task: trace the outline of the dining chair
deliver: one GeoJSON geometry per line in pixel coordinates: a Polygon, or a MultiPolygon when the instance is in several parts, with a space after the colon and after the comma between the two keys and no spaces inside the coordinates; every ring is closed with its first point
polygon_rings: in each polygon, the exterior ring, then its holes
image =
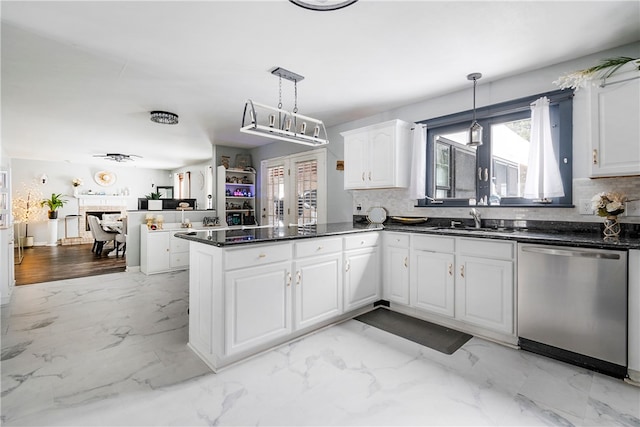
{"type": "Polygon", "coordinates": [[[95,247],[95,251],[96,255],[101,255],[104,244],[110,241],[114,241],[114,248],[116,248],[116,238],[119,233],[113,232],[108,232],[102,229],[98,217],[92,215],[88,215],[89,228],[97,244],[94,243],[95,247]]]}
{"type": "Polygon", "coordinates": [[[127,223],[128,219],[123,217],[122,222],[122,227],[121,232],[116,235],[115,243],[116,245],[116,258],[118,255],[119,246],[122,242],[122,256],[124,257],[126,249],[127,229],[127,223]]]}

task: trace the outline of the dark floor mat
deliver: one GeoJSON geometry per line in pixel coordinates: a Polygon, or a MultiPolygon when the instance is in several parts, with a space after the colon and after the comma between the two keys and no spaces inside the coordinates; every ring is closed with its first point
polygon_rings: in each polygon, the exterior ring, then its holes
{"type": "Polygon", "coordinates": [[[420,344],[446,354],[452,354],[470,339],[471,335],[398,313],[383,308],[379,308],[354,318],[357,320],[377,328],[420,344]]]}

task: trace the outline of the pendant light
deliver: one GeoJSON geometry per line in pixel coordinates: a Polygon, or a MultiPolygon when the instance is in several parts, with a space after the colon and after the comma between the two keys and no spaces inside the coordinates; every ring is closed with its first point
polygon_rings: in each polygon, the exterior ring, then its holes
{"type": "Polygon", "coordinates": [[[324,123],[320,120],[299,114],[297,104],[297,83],[305,78],[298,74],[280,67],[274,67],[271,73],[279,78],[279,102],[277,108],[255,102],[249,99],[245,104],[240,132],[273,139],[310,146],[320,146],[329,144],[324,123]],[[282,109],[282,79],[294,82],[294,109],[289,111],[282,109]]]}
{"type": "Polygon", "coordinates": [[[467,76],[467,80],[473,80],[473,114],[472,123],[469,129],[469,138],[467,144],[469,146],[479,146],[483,144],[482,139],[482,135],[483,129],[481,125],[477,122],[476,117],[476,92],[477,80],[482,77],[482,73],[472,73],[467,76]]]}

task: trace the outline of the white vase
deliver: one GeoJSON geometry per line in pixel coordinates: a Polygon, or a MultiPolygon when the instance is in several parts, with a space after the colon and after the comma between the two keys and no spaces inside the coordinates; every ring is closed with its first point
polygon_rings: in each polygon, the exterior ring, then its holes
{"type": "Polygon", "coordinates": [[[74,186],[73,191],[73,196],[77,198],[79,194],[79,190],[77,186],[74,186]]]}

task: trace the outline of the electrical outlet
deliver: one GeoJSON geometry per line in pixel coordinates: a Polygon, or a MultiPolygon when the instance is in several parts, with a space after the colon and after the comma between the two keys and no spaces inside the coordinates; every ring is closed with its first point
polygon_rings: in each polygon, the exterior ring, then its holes
{"type": "Polygon", "coordinates": [[[640,200],[633,200],[635,201],[630,201],[626,202],[625,212],[625,216],[639,217],[640,215],[640,200]]]}
{"type": "Polygon", "coordinates": [[[594,212],[592,208],[592,204],[591,199],[580,199],[578,209],[579,207],[579,211],[580,215],[592,215],[595,213],[594,212]]]}

